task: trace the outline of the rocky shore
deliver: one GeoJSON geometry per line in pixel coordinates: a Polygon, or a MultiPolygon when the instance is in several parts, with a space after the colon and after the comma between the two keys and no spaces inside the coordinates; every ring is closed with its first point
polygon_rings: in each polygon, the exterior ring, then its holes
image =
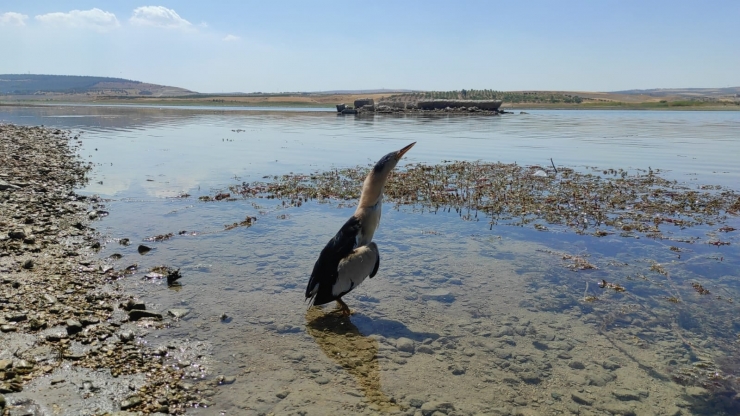
{"type": "MultiPolygon", "coordinates": [[[[92,166],[77,156],[76,151],[82,143],[78,135],[55,129],[0,124],[0,331],[0,415],[51,414],[87,415],[112,414],[181,414],[189,407],[211,404],[203,396],[208,394],[208,386],[184,382],[188,377],[187,366],[177,362],[177,345],[164,344],[153,349],[140,341],[146,332],[167,324],[168,317],[149,311],[144,303],[125,295],[115,282],[126,270],[117,271],[94,255],[101,246],[101,237],[91,225],[106,214],[104,200],[75,193],[75,189],[84,184],[92,166]]],[[[127,267],[129,273],[136,270],[136,265],[127,267]]]]}

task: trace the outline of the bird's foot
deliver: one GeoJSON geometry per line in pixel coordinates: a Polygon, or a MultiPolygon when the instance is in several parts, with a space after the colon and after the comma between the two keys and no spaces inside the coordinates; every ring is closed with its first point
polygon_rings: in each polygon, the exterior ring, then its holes
{"type": "Polygon", "coordinates": [[[348,306],[348,305],[341,300],[342,299],[337,299],[338,308],[337,310],[342,316],[347,317],[348,317],[354,313],[348,306]]]}

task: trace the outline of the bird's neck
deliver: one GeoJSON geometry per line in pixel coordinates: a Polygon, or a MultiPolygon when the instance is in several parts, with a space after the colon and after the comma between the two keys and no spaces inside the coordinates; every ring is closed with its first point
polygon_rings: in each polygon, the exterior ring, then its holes
{"type": "Polygon", "coordinates": [[[381,204],[383,195],[385,180],[379,180],[371,174],[364,180],[360,199],[357,210],[364,208],[370,209],[381,204]]]}
{"type": "Polygon", "coordinates": [[[362,228],[357,241],[357,246],[365,245],[371,242],[375,231],[379,225],[382,208],[384,181],[379,183],[376,178],[368,176],[363,184],[363,188],[359,203],[354,216],[361,219],[362,228]]]}

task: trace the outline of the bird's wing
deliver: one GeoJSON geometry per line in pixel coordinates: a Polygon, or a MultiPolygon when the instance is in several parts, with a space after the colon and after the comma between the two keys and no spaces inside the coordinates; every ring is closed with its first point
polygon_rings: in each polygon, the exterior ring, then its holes
{"type": "Polygon", "coordinates": [[[332,287],[332,295],[339,298],[361,284],[373,271],[379,257],[378,249],[376,244],[371,242],[370,244],[356,248],[353,252],[341,260],[338,265],[338,277],[335,284],[332,287]]]}
{"type": "Polygon", "coordinates": [[[316,296],[320,286],[322,285],[328,289],[336,282],[338,275],[338,266],[340,261],[351,253],[355,248],[357,237],[361,230],[361,225],[358,218],[352,216],[342,227],[333,238],[329,241],[321,252],[319,257],[315,264],[306,290],[305,297],[310,298],[316,296]]]}
{"type": "Polygon", "coordinates": [[[373,278],[377,273],[379,268],[380,258],[379,253],[377,249],[377,245],[374,244],[376,243],[372,243],[370,244],[375,245],[375,248],[377,255],[375,260],[375,264],[373,269],[369,276],[369,278],[373,278]]]}

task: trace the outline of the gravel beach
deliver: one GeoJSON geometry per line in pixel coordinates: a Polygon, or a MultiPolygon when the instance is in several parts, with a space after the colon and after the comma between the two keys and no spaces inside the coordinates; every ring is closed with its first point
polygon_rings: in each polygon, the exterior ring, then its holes
{"type": "Polygon", "coordinates": [[[181,414],[187,407],[211,404],[197,392],[206,388],[193,383],[185,383],[186,373],[176,364],[178,346],[166,344],[152,349],[141,342],[141,336],[166,324],[170,318],[148,310],[144,303],[124,295],[115,281],[126,273],[135,272],[135,264],[119,271],[94,256],[104,242],[94,228],[96,220],[106,215],[105,201],[93,196],[77,195],[74,190],[83,185],[92,166],[76,154],[82,140],[71,132],[39,127],[22,127],[0,123],[0,331],[0,413],[4,415],[29,414],[95,415],[102,414],[181,414]]]}

